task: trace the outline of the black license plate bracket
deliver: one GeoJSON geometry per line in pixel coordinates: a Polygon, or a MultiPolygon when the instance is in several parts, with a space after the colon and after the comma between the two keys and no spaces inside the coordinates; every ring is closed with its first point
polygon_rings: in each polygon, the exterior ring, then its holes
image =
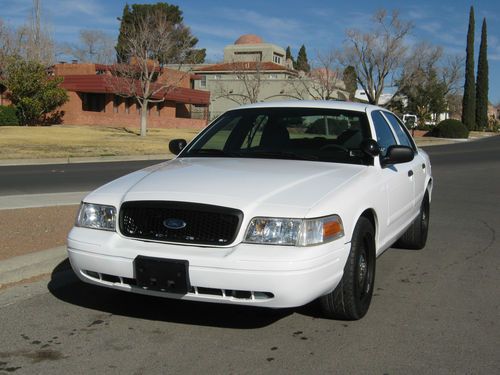
{"type": "Polygon", "coordinates": [[[190,288],[189,275],[188,269],[190,263],[186,260],[169,259],[141,256],[137,256],[134,261],[134,268],[137,286],[145,289],[180,294],[187,294],[190,288]]]}

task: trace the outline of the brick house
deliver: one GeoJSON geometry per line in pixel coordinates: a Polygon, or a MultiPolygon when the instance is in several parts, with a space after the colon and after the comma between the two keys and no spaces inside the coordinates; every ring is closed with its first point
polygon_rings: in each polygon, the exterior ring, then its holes
{"type": "MultiPolygon", "coordinates": [[[[141,106],[132,98],[125,98],[115,94],[111,82],[110,66],[106,65],[88,63],[82,64],[75,63],[69,64],[61,63],[53,66],[50,73],[55,76],[64,77],[61,86],[68,91],[69,101],[60,108],[65,113],[63,119],[64,124],[73,125],[83,125],[129,127],[139,127],[141,106]]],[[[203,128],[207,122],[210,93],[204,91],[192,89],[192,81],[198,77],[167,68],[157,80],[174,79],[176,88],[163,94],[156,95],[155,99],[166,99],[159,103],[150,103],[148,110],[148,128],[203,128]]]]}

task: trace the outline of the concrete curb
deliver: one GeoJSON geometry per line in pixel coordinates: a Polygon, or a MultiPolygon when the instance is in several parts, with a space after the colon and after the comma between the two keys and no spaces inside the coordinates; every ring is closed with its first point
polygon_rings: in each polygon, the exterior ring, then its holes
{"type": "Polygon", "coordinates": [[[44,207],[55,206],[78,205],[89,192],[69,192],[67,193],[56,193],[34,194],[18,195],[0,196],[0,210],[44,207]]]}
{"type": "Polygon", "coordinates": [[[60,246],[60,247],[19,256],[0,261],[0,287],[44,274],[51,273],[57,265],[67,258],[66,246],[60,246]]]}
{"type": "Polygon", "coordinates": [[[0,166],[36,165],[66,164],[89,163],[112,162],[133,161],[156,160],[165,160],[173,158],[174,154],[155,154],[151,155],[139,155],[117,156],[86,157],[49,158],[41,159],[8,159],[0,160],[0,166]]]}

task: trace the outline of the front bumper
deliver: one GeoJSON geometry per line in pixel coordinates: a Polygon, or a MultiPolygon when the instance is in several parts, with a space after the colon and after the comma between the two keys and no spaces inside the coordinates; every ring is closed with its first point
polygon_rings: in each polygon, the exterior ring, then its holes
{"type": "Polygon", "coordinates": [[[309,247],[271,246],[248,244],[240,244],[230,247],[201,247],[140,241],[126,238],[117,233],[81,228],[73,228],[68,237],[68,253],[71,264],[78,277],[83,281],[116,289],[150,295],[187,300],[261,306],[279,308],[301,306],[333,290],[342,278],[344,266],[351,246],[338,240],[327,244],[309,247]],[[192,287],[187,294],[175,294],[144,289],[135,285],[134,260],[139,255],[153,257],[185,260],[189,262],[189,277],[192,287]]]}

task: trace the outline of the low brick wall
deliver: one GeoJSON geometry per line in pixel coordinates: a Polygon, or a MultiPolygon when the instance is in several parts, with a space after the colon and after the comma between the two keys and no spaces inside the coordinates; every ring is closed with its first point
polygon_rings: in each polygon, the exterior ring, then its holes
{"type": "Polygon", "coordinates": [[[423,137],[429,132],[426,130],[413,130],[415,131],[410,130],[410,134],[411,132],[412,136],[417,137],[423,137]]]}
{"type": "MultiPolygon", "coordinates": [[[[82,101],[78,94],[70,91],[68,94],[70,100],[62,106],[61,110],[65,112],[63,119],[63,123],[69,125],[100,126],[115,127],[140,128],[140,114],[135,105],[131,106],[128,114],[123,101],[115,110],[111,94],[106,96],[105,108],[103,112],[82,111],[82,101]]],[[[148,128],[180,128],[199,129],[204,128],[207,124],[207,120],[184,118],[175,117],[177,112],[176,103],[172,102],[165,102],[159,113],[153,106],[148,117],[148,128]]],[[[185,110],[182,111],[183,107],[178,109],[181,114],[185,114],[185,110]]]]}
{"type": "MultiPolygon", "coordinates": [[[[63,120],[64,124],[72,125],[95,126],[117,127],[138,128],[140,127],[140,114],[124,114],[93,112],[80,112],[75,116],[70,113],[66,113],[63,120]]],[[[148,118],[148,128],[178,128],[201,129],[208,125],[206,120],[180,118],[162,117],[151,115],[148,118]]]]}

